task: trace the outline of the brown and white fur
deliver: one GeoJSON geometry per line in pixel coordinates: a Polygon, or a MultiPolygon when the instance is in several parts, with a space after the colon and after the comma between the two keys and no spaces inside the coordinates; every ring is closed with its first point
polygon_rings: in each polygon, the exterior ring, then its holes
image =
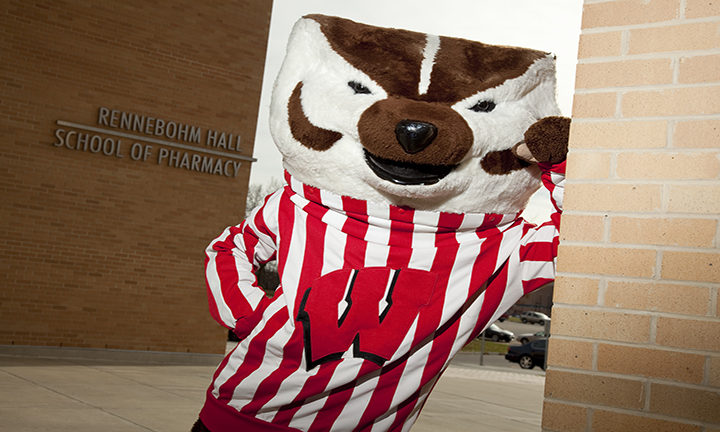
{"type": "MultiPolygon", "coordinates": [[[[552,54],[521,48],[489,45],[456,38],[434,36],[404,30],[375,27],[335,17],[310,14],[297,22],[290,37],[286,57],[276,82],[271,103],[271,130],[288,172],[301,182],[342,195],[389,204],[410,206],[417,209],[464,213],[516,213],[524,208],[530,195],[539,187],[539,168],[517,157],[514,148],[525,140],[525,132],[540,120],[559,115],[555,97],[555,60],[552,54]]],[[[567,122],[561,124],[567,132],[567,122]]]]}

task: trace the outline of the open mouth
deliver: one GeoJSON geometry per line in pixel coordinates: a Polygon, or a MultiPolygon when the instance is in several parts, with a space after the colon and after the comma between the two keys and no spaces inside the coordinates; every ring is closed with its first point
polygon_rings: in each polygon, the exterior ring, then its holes
{"type": "Polygon", "coordinates": [[[403,185],[430,185],[436,183],[450,173],[455,167],[455,165],[443,165],[415,164],[407,162],[401,162],[385,159],[372,154],[365,150],[365,159],[367,164],[378,177],[396,184],[403,185]]]}

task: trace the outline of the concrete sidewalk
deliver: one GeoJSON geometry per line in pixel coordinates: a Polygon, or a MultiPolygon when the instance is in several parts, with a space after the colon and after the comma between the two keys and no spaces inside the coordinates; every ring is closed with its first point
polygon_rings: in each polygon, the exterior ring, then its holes
{"type": "MultiPolygon", "coordinates": [[[[208,355],[33,347],[0,346],[0,431],[27,432],[31,431],[74,432],[134,432],[139,431],[178,432],[189,431],[203,403],[204,395],[212,374],[222,356],[208,355]]],[[[412,432],[521,431],[539,431],[545,373],[477,365],[470,356],[461,354],[448,369],[436,386],[412,432]]]]}

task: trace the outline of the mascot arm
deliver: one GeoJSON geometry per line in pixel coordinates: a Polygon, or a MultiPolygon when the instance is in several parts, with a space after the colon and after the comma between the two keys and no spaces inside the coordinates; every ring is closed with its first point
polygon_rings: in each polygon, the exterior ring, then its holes
{"type": "Polygon", "coordinates": [[[267,197],[263,205],[253,210],[246,220],[240,225],[229,227],[217,238],[210,243],[206,250],[205,270],[208,298],[211,316],[223,326],[234,329],[241,319],[254,313],[267,297],[257,283],[256,272],[261,265],[276,258],[277,213],[272,209],[276,209],[280,193],[276,193],[267,197]]]}
{"type": "Polygon", "coordinates": [[[520,157],[523,151],[531,153],[531,158],[524,158],[537,163],[542,172],[541,180],[543,187],[547,189],[554,210],[550,216],[550,220],[538,226],[526,222],[526,233],[523,238],[519,252],[521,277],[523,292],[527,293],[541,287],[554,280],[555,272],[555,259],[557,255],[559,240],[560,217],[562,212],[562,206],[565,177],[565,161],[567,153],[570,119],[562,117],[546,117],[533,124],[525,134],[525,148],[516,150],[520,157]]]}

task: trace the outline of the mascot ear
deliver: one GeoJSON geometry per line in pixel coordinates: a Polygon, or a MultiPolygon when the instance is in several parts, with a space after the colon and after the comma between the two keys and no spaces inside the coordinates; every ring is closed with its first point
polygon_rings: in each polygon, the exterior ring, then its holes
{"type": "Polygon", "coordinates": [[[524,135],[524,141],[516,145],[512,150],[515,155],[519,158],[534,163],[542,162],[557,163],[565,160],[568,151],[569,131],[571,119],[566,117],[552,116],[540,119],[528,128],[524,135]]]}

